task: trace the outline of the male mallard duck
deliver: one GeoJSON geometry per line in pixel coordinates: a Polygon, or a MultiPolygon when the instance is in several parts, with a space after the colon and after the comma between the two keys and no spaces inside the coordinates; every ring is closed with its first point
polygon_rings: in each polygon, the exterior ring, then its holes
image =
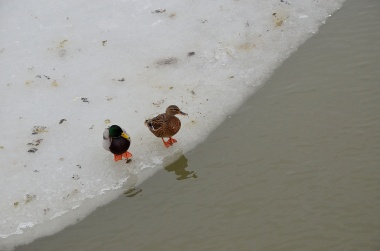
{"type": "Polygon", "coordinates": [[[131,139],[124,129],[123,129],[117,125],[113,125],[110,127],[105,129],[103,133],[103,146],[105,150],[109,151],[114,154],[114,160],[117,161],[122,160],[122,156],[128,159],[132,157],[132,154],[127,151],[129,148],[131,143],[131,139]]]}
{"type": "Polygon", "coordinates": [[[188,115],[183,112],[175,105],[171,105],[166,109],[166,113],[161,114],[151,119],[145,120],[145,124],[154,135],[161,138],[166,148],[172,145],[178,141],[172,138],[181,128],[181,121],[174,115],[178,114],[183,115],[188,115]],[[163,138],[165,137],[170,139],[166,143],[163,138]]]}

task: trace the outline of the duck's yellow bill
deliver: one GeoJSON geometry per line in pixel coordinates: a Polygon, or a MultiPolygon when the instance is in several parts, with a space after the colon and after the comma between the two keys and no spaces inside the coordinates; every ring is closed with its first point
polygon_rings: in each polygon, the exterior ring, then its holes
{"type": "Polygon", "coordinates": [[[121,135],[122,137],[129,140],[130,139],[129,135],[123,132],[121,135]]]}

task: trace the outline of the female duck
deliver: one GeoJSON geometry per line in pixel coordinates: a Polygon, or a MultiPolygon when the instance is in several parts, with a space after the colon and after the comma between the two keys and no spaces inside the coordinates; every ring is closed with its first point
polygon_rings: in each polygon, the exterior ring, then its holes
{"type": "Polygon", "coordinates": [[[183,112],[175,105],[170,105],[166,110],[166,112],[159,115],[151,119],[145,120],[145,124],[153,134],[157,137],[161,137],[166,148],[172,145],[177,142],[172,136],[173,136],[180,130],[181,126],[181,121],[174,115],[178,114],[183,115],[188,115],[183,112]],[[170,138],[166,143],[163,138],[170,138]]]}
{"type": "Polygon", "coordinates": [[[114,160],[117,161],[122,160],[122,157],[125,157],[127,160],[132,157],[132,154],[127,151],[129,148],[131,143],[131,139],[124,129],[123,129],[117,125],[113,125],[110,127],[105,129],[103,133],[103,146],[105,150],[109,151],[114,154],[114,160]]]}

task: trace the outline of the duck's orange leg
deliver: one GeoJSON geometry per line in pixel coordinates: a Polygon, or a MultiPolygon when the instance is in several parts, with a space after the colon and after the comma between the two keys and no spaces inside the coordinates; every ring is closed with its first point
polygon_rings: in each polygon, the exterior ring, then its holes
{"type": "Polygon", "coordinates": [[[167,148],[171,146],[172,145],[168,139],[168,142],[164,141],[163,137],[162,140],[164,144],[165,147],[167,148]]]}
{"type": "Polygon", "coordinates": [[[177,142],[177,140],[173,138],[170,137],[168,141],[171,145],[172,145],[177,142]]]}
{"type": "Polygon", "coordinates": [[[114,159],[116,163],[117,161],[122,160],[122,155],[118,155],[114,154],[114,159]]]}
{"type": "Polygon", "coordinates": [[[132,154],[127,151],[128,152],[122,153],[124,154],[118,155],[114,154],[114,159],[116,163],[118,161],[123,159],[121,158],[124,157],[127,159],[128,159],[132,157],[132,154]]]}
{"type": "Polygon", "coordinates": [[[127,159],[131,158],[132,156],[132,154],[130,152],[127,151],[121,155],[127,159]]]}

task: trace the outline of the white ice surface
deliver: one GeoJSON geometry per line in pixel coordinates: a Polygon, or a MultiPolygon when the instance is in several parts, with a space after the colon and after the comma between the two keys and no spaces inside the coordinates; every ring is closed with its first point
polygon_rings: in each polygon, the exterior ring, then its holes
{"type": "Polygon", "coordinates": [[[198,144],[267,79],[273,70],[303,42],[314,33],[327,17],[340,7],[344,0],[226,0],[219,1],[179,0],[153,1],[141,0],[89,1],[79,0],[37,1],[5,0],[0,3],[0,148],[0,250],[27,243],[40,236],[54,233],[82,218],[97,207],[117,197],[123,189],[139,184],[158,170],[198,144]],[[190,116],[181,118],[183,127],[176,137],[179,142],[167,150],[161,140],[153,136],[143,124],[145,119],[162,112],[171,104],[176,104],[190,116]],[[125,128],[133,140],[130,150],[134,160],[127,165],[123,160],[115,163],[111,154],[102,148],[102,133],[104,128],[115,123],[125,128]],[[38,149],[34,152],[27,152],[33,148],[38,149]]]}

